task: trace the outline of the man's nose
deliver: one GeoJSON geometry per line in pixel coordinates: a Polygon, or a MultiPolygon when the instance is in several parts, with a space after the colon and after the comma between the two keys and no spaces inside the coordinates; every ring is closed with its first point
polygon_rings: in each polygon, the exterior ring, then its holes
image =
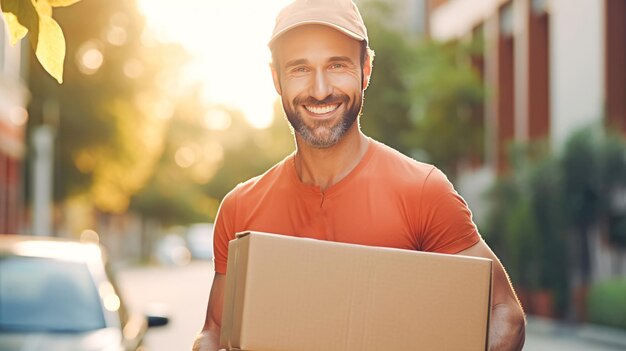
{"type": "Polygon", "coordinates": [[[312,85],[310,95],[314,98],[320,101],[324,99],[333,94],[333,89],[328,77],[323,70],[317,70],[314,77],[314,81],[312,85]]]}

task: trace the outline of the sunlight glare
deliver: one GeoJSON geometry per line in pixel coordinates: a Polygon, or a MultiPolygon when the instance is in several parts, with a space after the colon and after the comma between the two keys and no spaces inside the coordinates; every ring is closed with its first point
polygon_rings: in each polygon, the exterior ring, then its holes
{"type": "Polygon", "coordinates": [[[251,125],[257,128],[267,128],[273,121],[273,104],[278,97],[274,89],[269,68],[270,54],[267,44],[272,31],[276,14],[289,0],[258,1],[240,0],[218,1],[196,0],[183,0],[176,2],[161,0],[139,0],[139,8],[145,15],[149,27],[159,41],[180,43],[189,51],[193,58],[188,74],[202,81],[204,88],[203,97],[208,103],[225,105],[241,110],[251,125]]]}
{"type": "Polygon", "coordinates": [[[84,74],[89,75],[96,73],[102,65],[104,61],[104,57],[102,52],[99,47],[98,43],[91,41],[87,41],[81,45],[76,55],[77,55],[76,59],[77,61],[79,70],[84,74]]]}

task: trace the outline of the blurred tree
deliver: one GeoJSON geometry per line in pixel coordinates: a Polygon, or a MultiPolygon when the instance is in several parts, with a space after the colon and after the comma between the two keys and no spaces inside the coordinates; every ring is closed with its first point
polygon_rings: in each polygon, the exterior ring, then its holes
{"type": "MultiPolygon", "coordinates": [[[[561,153],[550,153],[544,141],[512,147],[510,155],[511,172],[501,177],[490,191],[490,211],[484,232],[486,240],[493,244],[508,269],[515,284],[527,289],[541,289],[552,292],[554,299],[554,312],[561,315],[573,301],[578,310],[569,310],[574,313],[583,313],[585,292],[591,280],[591,267],[590,235],[598,230],[611,244],[621,246],[624,234],[622,221],[626,216],[626,144],[623,137],[606,130],[601,126],[589,126],[578,131],[568,138],[561,153]]],[[[572,314],[569,318],[578,319],[582,316],[572,314]]],[[[615,275],[619,276],[622,272],[616,270],[615,275]]],[[[622,267],[618,260],[616,267],[622,267]]]]}
{"type": "Polygon", "coordinates": [[[31,93],[29,131],[38,124],[49,124],[56,128],[55,201],[61,201],[77,194],[88,194],[98,210],[117,213],[125,211],[129,203],[129,197],[141,188],[151,173],[162,146],[162,133],[167,119],[171,116],[176,97],[172,92],[178,88],[177,71],[187,57],[178,46],[159,44],[144,29],[144,22],[133,1],[120,0],[96,1],[81,1],[72,7],[59,9],[58,20],[68,33],[67,48],[66,83],[59,86],[37,65],[33,64],[29,79],[31,93]]]}
{"type": "MultiPolygon", "coordinates": [[[[481,229],[481,234],[493,250],[498,253],[502,260],[506,261],[508,257],[513,255],[505,244],[504,239],[504,234],[507,230],[507,224],[512,208],[511,204],[517,202],[520,196],[517,181],[511,177],[501,177],[488,189],[485,195],[488,200],[489,205],[484,225],[481,229]]],[[[508,267],[508,263],[504,266],[508,267]]]]}
{"type": "Polygon", "coordinates": [[[566,142],[561,162],[562,171],[564,175],[564,200],[566,220],[569,230],[572,235],[573,255],[578,258],[579,264],[575,272],[584,288],[591,283],[591,262],[589,242],[588,237],[593,229],[597,228],[608,233],[614,244],[620,244],[624,234],[620,232],[622,221],[626,216],[626,206],[623,205],[626,186],[626,144],[621,136],[605,131],[604,127],[595,125],[580,130],[572,135],[566,142]]]}
{"type": "MultiPolygon", "coordinates": [[[[603,175],[602,183],[606,185],[604,191],[607,196],[606,211],[606,216],[601,219],[601,226],[607,230],[609,239],[612,244],[626,250],[626,140],[618,133],[609,132],[606,138],[602,144],[601,161],[602,167],[601,172],[603,175]]],[[[624,273],[618,270],[617,275],[621,275],[624,273]]],[[[616,266],[621,267],[618,262],[616,266]]]]}
{"type": "Polygon", "coordinates": [[[529,198],[526,194],[522,194],[512,206],[506,218],[506,224],[504,234],[504,244],[507,249],[508,257],[506,264],[512,279],[518,284],[524,288],[533,290],[538,288],[539,284],[538,279],[540,267],[540,261],[537,256],[540,253],[536,250],[539,245],[538,224],[529,198]]]}
{"type": "Polygon", "coordinates": [[[207,221],[211,213],[215,213],[217,209],[217,204],[215,199],[210,198],[202,192],[202,185],[209,182],[223,161],[223,150],[221,144],[212,138],[203,121],[203,114],[207,109],[201,99],[199,89],[179,100],[172,117],[166,122],[166,127],[162,137],[163,141],[163,148],[156,165],[149,179],[144,187],[132,197],[130,209],[146,218],[158,219],[162,224],[167,225],[207,221]]]}
{"type": "Polygon", "coordinates": [[[366,91],[362,117],[360,122],[366,134],[406,154],[410,154],[416,147],[416,143],[409,140],[407,134],[413,127],[411,116],[412,97],[410,91],[409,77],[412,73],[415,56],[415,47],[410,43],[399,33],[384,26],[391,11],[387,4],[374,1],[370,1],[363,7],[363,15],[367,24],[371,46],[376,52],[370,86],[366,91]]]}
{"type": "Polygon", "coordinates": [[[531,244],[535,259],[528,264],[535,266],[537,278],[537,287],[545,292],[549,292],[553,296],[554,304],[547,313],[561,315],[566,311],[569,300],[569,279],[568,274],[569,261],[565,229],[564,215],[562,209],[564,199],[563,184],[563,175],[559,166],[558,158],[548,153],[528,166],[528,173],[525,181],[528,185],[530,200],[530,204],[533,214],[535,225],[535,231],[533,235],[537,241],[531,244]]]}
{"type": "Polygon", "coordinates": [[[272,124],[266,129],[253,129],[246,123],[242,114],[235,111],[229,111],[232,122],[230,128],[225,131],[213,133],[224,146],[224,161],[222,166],[217,172],[211,182],[206,185],[205,190],[209,196],[221,200],[234,186],[250,178],[261,174],[295,150],[295,145],[292,132],[284,115],[280,101],[277,100],[274,109],[274,116],[272,124]]]}
{"type": "Polygon", "coordinates": [[[483,86],[469,59],[475,47],[456,42],[444,44],[424,41],[418,46],[414,63],[416,72],[412,79],[411,89],[412,97],[412,120],[415,127],[409,138],[417,142],[417,146],[426,152],[431,162],[436,165],[453,179],[457,174],[457,167],[460,161],[481,157],[484,134],[481,121],[476,121],[475,117],[484,118],[484,116],[474,116],[473,111],[483,103],[483,86]]]}
{"type": "Polygon", "coordinates": [[[239,182],[261,173],[293,150],[293,140],[278,104],[274,123],[268,129],[258,130],[251,127],[240,112],[203,102],[198,89],[184,86],[182,69],[188,58],[184,51],[176,45],[159,43],[145,28],[143,18],[138,12],[134,1],[119,0],[101,1],[85,0],[74,7],[58,10],[58,20],[68,33],[65,84],[59,86],[36,64],[29,77],[31,92],[29,131],[41,124],[51,125],[56,129],[55,202],[62,202],[72,197],[85,195],[100,212],[121,213],[129,208],[147,218],[159,219],[164,225],[213,220],[220,199],[239,182]]]}
{"type": "MultiPolygon", "coordinates": [[[[577,257],[578,267],[572,272],[577,273],[583,286],[590,284],[591,271],[590,252],[588,234],[600,210],[599,203],[599,187],[600,183],[598,161],[595,148],[594,136],[588,131],[581,131],[573,135],[566,143],[561,166],[565,175],[564,184],[565,200],[564,204],[568,220],[572,220],[569,228],[575,239],[570,241],[573,245],[573,257],[577,257]]],[[[594,130],[595,134],[599,130],[594,130]]]]}
{"type": "Polygon", "coordinates": [[[221,106],[212,106],[202,102],[198,94],[192,94],[179,102],[176,112],[168,124],[167,131],[164,136],[165,146],[158,163],[146,187],[133,197],[131,208],[145,217],[159,219],[166,225],[213,221],[220,201],[237,184],[260,174],[287,155],[295,147],[286,121],[282,117],[282,108],[276,104],[274,122],[266,129],[253,129],[245,119],[241,112],[221,106]]]}
{"type": "Polygon", "coordinates": [[[563,196],[563,179],[558,159],[545,151],[545,143],[539,142],[535,144],[513,144],[510,149],[509,157],[512,171],[500,177],[489,192],[490,208],[483,234],[503,262],[527,311],[549,317],[560,315],[565,311],[568,300],[567,249],[565,238],[562,206],[563,196]]]}
{"type": "Polygon", "coordinates": [[[400,33],[388,27],[390,13],[388,5],[375,1],[368,1],[363,12],[368,29],[371,45],[376,53],[371,85],[367,90],[362,127],[367,134],[387,144],[412,157],[435,164],[451,177],[455,177],[458,163],[481,152],[483,136],[481,124],[473,120],[472,111],[483,102],[483,88],[479,78],[471,65],[470,54],[482,50],[481,40],[476,40],[468,44],[454,42],[443,44],[427,40],[412,42],[400,33]]]}

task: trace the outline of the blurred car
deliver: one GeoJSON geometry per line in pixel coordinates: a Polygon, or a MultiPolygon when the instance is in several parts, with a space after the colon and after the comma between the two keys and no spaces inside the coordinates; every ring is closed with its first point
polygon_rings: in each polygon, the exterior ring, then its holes
{"type": "Polygon", "coordinates": [[[114,281],[103,251],[97,244],[82,243],[53,238],[45,238],[30,236],[0,235],[0,351],[57,351],[131,351],[141,350],[141,343],[148,327],[168,324],[168,317],[138,315],[129,312],[114,281]]]}
{"type": "Polygon", "coordinates": [[[191,259],[191,255],[184,238],[176,234],[167,234],[157,242],[155,255],[158,262],[164,265],[171,266],[183,266],[188,264],[191,259]]]}
{"type": "Polygon", "coordinates": [[[196,259],[209,260],[213,259],[213,232],[214,228],[212,223],[197,223],[189,226],[186,237],[188,247],[191,253],[192,258],[196,259]]]}

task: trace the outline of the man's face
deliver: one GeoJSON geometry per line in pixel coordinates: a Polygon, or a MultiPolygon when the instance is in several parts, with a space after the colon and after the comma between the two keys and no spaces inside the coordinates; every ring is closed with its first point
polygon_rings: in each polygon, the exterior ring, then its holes
{"type": "Polygon", "coordinates": [[[306,25],[291,30],[282,36],[276,44],[274,56],[277,63],[272,69],[275,87],[281,98],[286,115],[295,132],[309,145],[318,148],[327,148],[336,144],[354,124],[361,110],[363,90],[369,77],[369,60],[362,69],[360,60],[361,54],[361,44],[338,31],[323,25],[306,25]]]}

